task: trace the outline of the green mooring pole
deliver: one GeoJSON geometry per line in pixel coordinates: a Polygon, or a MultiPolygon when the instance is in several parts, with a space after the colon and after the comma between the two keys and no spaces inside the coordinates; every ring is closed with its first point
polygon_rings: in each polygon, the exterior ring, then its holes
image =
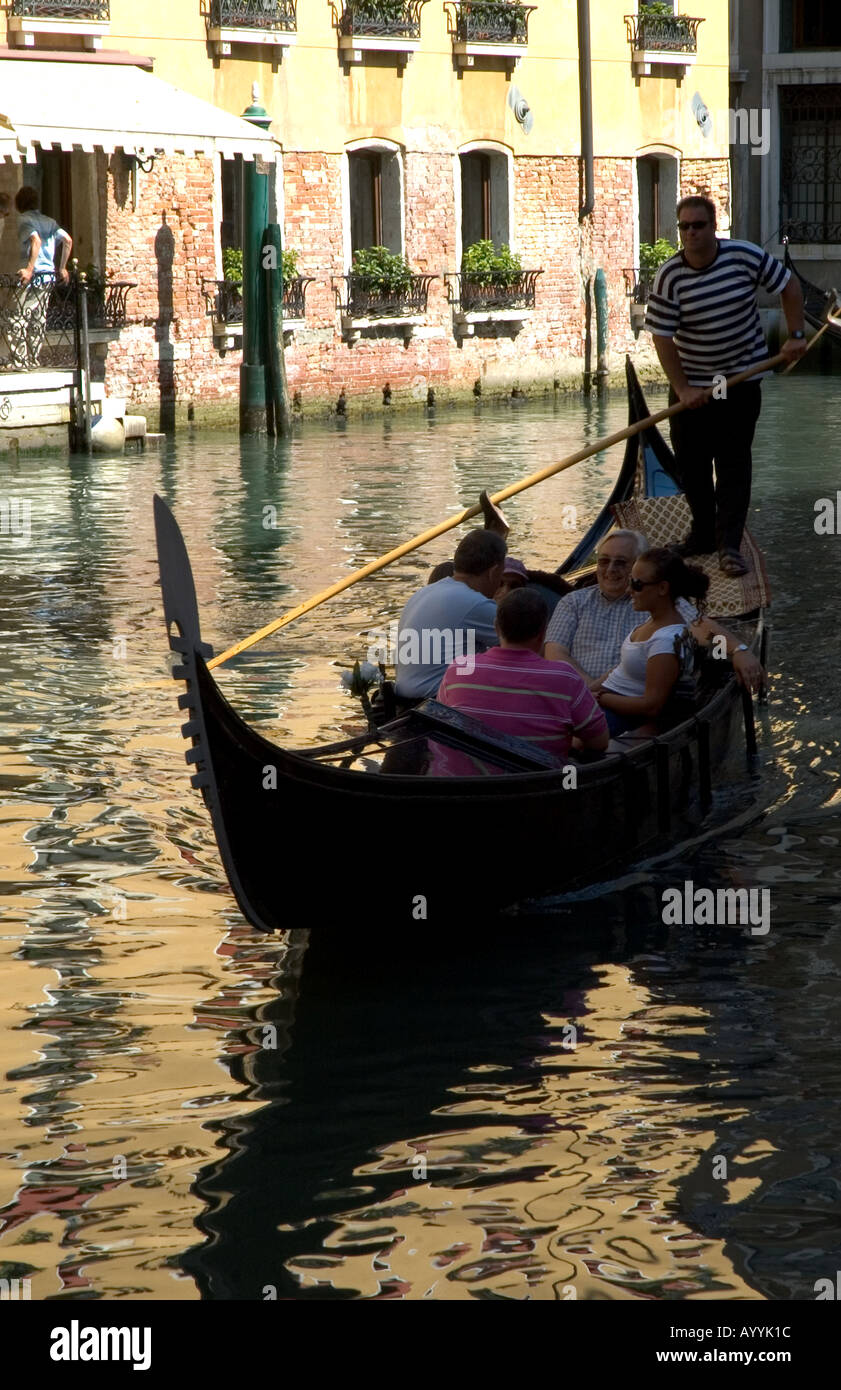
{"type": "Polygon", "coordinates": [[[595,272],[594,283],[594,297],[596,309],[597,327],[597,363],[596,378],[597,390],[602,390],[608,375],[607,355],[608,345],[608,295],[606,278],[604,270],[600,268],[595,272]]]}
{"type": "Polygon", "coordinates": [[[270,223],[265,232],[262,240],[261,260],[265,282],[265,349],[267,392],[267,430],[271,436],[288,436],[291,428],[291,412],[285,366],[282,310],[283,290],[281,230],[278,224],[270,223]]]}
{"type": "MultiPolygon", "coordinates": [[[[260,172],[256,158],[243,161],[243,288],[243,357],[240,372],[240,434],[257,434],[266,432],[265,293],[265,281],[261,258],[263,235],[268,223],[269,185],[268,175],[260,172]]],[[[242,113],[244,119],[267,131],[271,118],[259,103],[257,83],[252,85],[252,104],[242,113]]]]}

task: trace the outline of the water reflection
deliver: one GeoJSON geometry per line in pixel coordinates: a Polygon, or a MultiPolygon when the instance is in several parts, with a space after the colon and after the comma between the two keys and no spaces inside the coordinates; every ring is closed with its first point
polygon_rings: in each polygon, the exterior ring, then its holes
{"type": "MultiPolygon", "coordinates": [[[[662,863],[638,868],[603,896],[560,902],[540,921],[518,918],[500,940],[479,930],[470,943],[387,939],[388,905],[377,900],[375,858],[347,888],[348,952],[334,961],[306,922],[286,940],[257,940],[243,929],[224,884],[204,809],[188,787],[159,610],[149,500],[156,489],[172,502],[191,546],[206,637],[220,648],[440,517],[622,423],[622,401],[575,403],[331,425],[269,447],[198,434],[157,456],[120,460],[21,459],[8,465],[8,491],[32,501],[32,544],[0,547],[6,747],[1,754],[0,1035],[5,1077],[0,1098],[0,1277],[33,1277],[33,1298],[262,1298],[267,1286],[290,1298],[640,1298],[804,1298],[839,1266],[835,1021],[838,1009],[839,819],[835,661],[818,595],[835,593],[841,573],[837,540],[813,537],[813,497],[834,494],[833,464],[823,448],[839,408],[816,380],[765,387],[755,502],[775,597],[771,702],[761,721],[762,815],[738,796],[717,806],[722,831],[662,863]],[[769,935],[661,925],[661,891],[689,879],[715,887],[752,883],[772,890],[769,935]]],[[[294,744],[337,735],[355,719],[336,674],[365,650],[367,628],[396,616],[407,594],[452,547],[447,536],[238,660],[222,681],[244,716],[294,744]]],[[[590,524],[619,467],[615,450],[510,503],[516,554],[549,567],[590,524]],[[577,507],[576,531],[559,530],[561,506],[577,507]]],[[[333,825],[307,867],[278,860],[278,892],[291,872],[312,875],[314,923],[333,825]]]]}

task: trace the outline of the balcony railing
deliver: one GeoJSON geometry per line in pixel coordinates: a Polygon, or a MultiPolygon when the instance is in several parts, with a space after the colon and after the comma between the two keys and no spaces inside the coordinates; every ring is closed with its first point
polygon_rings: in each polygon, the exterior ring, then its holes
{"type": "Polygon", "coordinates": [[[297,0],[210,0],[209,15],[210,28],[215,28],[261,30],[294,34],[297,30],[297,0]]]}
{"type": "Polygon", "coordinates": [[[521,272],[509,285],[491,284],[480,284],[474,279],[462,273],[453,274],[448,277],[451,302],[464,313],[486,312],[493,313],[508,310],[529,310],[535,307],[537,278],[544,272],[539,269],[521,272]]]}
{"type": "MultiPolygon", "coordinates": [[[[78,283],[73,279],[66,283],[55,281],[52,276],[33,276],[28,287],[20,286],[17,276],[3,275],[0,279],[0,371],[24,371],[39,367],[72,368],[76,366],[76,336],[78,305],[78,283]]],[[[128,324],[127,297],[135,282],[107,281],[101,285],[92,284],[87,287],[88,329],[93,341],[107,341],[128,324]]]]}
{"type": "Polygon", "coordinates": [[[35,18],[79,20],[89,20],[105,24],[110,21],[110,0],[12,0],[10,11],[11,17],[29,19],[35,18]]]}
{"type": "Polygon", "coordinates": [[[527,45],[529,16],[538,7],[534,5],[519,4],[519,0],[452,0],[456,11],[455,38],[462,43],[472,44],[527,45]]]}
{"type": "MultiPolygon", "coordinates": [[[[206,314],[219,325],[232,326],[241,325],[243,320],[242,282],[238,280],[205,280],[203,282],[203,293],[206,305],[206,314]]],[[[306,311],[305,302],[307,288],[315,277],[295,276],[284,282],[282,308],[283,320],[304,320],[306,311]]]]}
{"type": "Polygon", "coordinates": [[[426,0],[344,0],[342,13],[339,19],[339,33],[346,38],[370,38],[403,39],[419,42],[421,34],[421,12],[426,0]]]}
{"type": "Polygon", "coordinates": [[[338,306],[344,316],[355,319],[403,319],[409,317],[426,315],[429,287],[438,276],[433,275],[411,275],[407,289],[393,292],[365,289],[358,276],[351,274],[336,278],[338,284],[334,283],[338,306]]]}
{"type": "Polygon", "coordinates": [[[632,49],[674,53],[697,53],[697,31],[704,18],[695,18],[683,15],[643,15],[624,16],[632,49]]]}

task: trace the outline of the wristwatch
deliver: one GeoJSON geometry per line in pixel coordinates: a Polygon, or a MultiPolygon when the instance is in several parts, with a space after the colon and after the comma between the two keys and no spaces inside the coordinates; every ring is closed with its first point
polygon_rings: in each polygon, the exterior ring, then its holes
{"type": "Polygon", "coordinates": [[[796,340],[800,340],[805,339],[806,335],[804,330],[795,330],[790,333],[790,338],[796,340]]]}

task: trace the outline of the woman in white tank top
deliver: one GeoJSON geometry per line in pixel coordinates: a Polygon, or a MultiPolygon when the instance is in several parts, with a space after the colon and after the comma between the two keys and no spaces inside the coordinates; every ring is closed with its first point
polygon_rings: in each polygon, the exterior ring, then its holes
{"type": "Polygon", "coordinates": [[[700,604],[706,594],[710,580],[699,568],[689,565],[671,549],[655,548],[642,553],[634,563],[630,582],[632,603],[635,610],[649,612],[649,619],[631,632],[622,645],[619,665],[606,677],[595,697],[605,713],[611,735],[615,736],[655,719],[664,707],[682,671],[687,651],[685,621],[675,606],[675,599],[683,597],[700,604]]]}

